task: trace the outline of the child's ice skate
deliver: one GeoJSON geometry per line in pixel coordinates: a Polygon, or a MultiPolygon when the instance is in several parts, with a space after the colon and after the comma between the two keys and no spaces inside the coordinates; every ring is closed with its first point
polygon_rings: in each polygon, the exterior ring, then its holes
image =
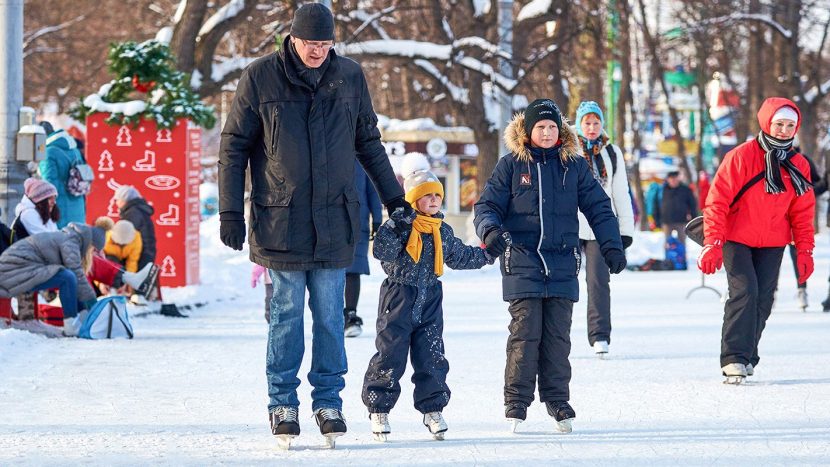
{"type": "Polygon", "coordinates": [[[722,374],[726,377],[724,384],[740,385],[744,382],[747,375],[747,366],[741,363],[731,363],[722,367],[722,374]]]}
{"type": "Polygon", "coordinates": [[[572,432],[572,423],[575,417],[575,411],[569,404],[567,401],[555,401],[551,402],[545,402],[548,413],[556,420],[556,428],[559,432],[566,433],[572,432]]]}
{"type": "Polygon", "coordinates": [[[356,310],[352,309],[344,309],[344,333],[345,337],[358,337],[362,332],[362,327],[363,323],[362,319],[358,316],[356,310]]]}
{"type": "Polygon", "coordinates": [[[435,440],[444,440],[445,432],[449,429],[440,411],[430,412],[423,415],[423,423],[429,430],[435,440]]]}
{"type": "Polygon", "coordinates": [[[325,444],[327,448],[332,449],[336,448],[336,438],[346,433],[347,429],[345,420],[340,410],[331,408],[321,408],[314,412],[315,419],[320,429],[321,434],[326,438],[325,444]]]}
{"type": "Polygon", "coordinates": [[[370,413],[370,420],[373,437],[376,441],[385,442],[387,441],[387,435],[391,433],[391,429],[388,418],[388,413],[370,413]]]}
{"type": "Polygon", "coordinates": [[[269,413],[269,417],[272,433],[276,438],[278,446],[281,450],[288,450],[294,438],[300,434],[300,427],[298,421],[298,411],[296,407],[281,406],[275,408],[269,413]]]}
{"type": "Polygon", "coordinates": [[[521,402],[512,402],[505,405],[505,415],[506,419],[510,424],[510,429],[511,433],[516,433],[518,425],[526,419],[527,409],[527,405],[521,402]]]}

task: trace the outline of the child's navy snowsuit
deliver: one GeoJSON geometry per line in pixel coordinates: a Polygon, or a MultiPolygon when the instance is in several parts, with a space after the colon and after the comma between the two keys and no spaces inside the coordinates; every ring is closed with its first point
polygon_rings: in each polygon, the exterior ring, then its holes
{"type": "MultiPolygon", "coordinates": [[[[450,400],[450,390],[445,382],[449,366],[444,354],[443,331],[442,286],[434,271],[434,242],[432,234],[422,234],[423,248],[419,262],[415,263],[405,249],[411,227],[409,223],[402,237],[394,230],[395,222],[404,222],[396,212],[392,218],[380,227],[374,240],[373,253],[388,275],[381,287],[377,323],[376,354],[371,358],[364,380],[362,398],[370,413],[388,413],[395,404],[400,394],[399,380],[405,371],[408,353],[412,352],[414,395],[415,408],[422,413],[441,411],[450,400]]],[[[454,269],[478,269],[493,262],[483,249],[466,245],[454,235],[450,226],[442,222],[440,229],[445,264],[454,269]]],[[[443,217],[439,212],[433,217],[443,217]]]]}

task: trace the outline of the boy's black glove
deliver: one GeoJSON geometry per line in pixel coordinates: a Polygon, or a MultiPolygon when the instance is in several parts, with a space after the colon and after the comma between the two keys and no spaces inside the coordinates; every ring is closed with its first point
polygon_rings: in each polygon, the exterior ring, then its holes
{"type": "Polygon", "coordinates": [[[402,209],[405,216],[406,217],[410,216],[414,211],[409,203],[402,197],[391,199],[385,206],[388,212],[388,215],[391,219],[394,212],[399,209],[402,209]]]}
{"type": "Polygon", "coordinates": [[[608,251],[604,256],[605,261],[609,269],[611,274],[617,274],[621,272],[625,267],[627,265],[627,261],[625,255],[621,250],[615,248],[608,251]]]}
{"type": "Polygon", "coordinates": [[[624,250],[631,246],[633,242],[633,238],[630,236],[622,235],[621,238],[624,250]]]}
{"type": "Polygon", "coordinates": [[[512,243],[512,239],[509,233],[504,231],[499,227],[488,232],[483,239],[488,253],[492,256],[497,257],[502,255],[506,250],[508,246],[512,243]]]}
{"type": "Polygon", "coordinates": [[[244,217],[241,213],[233,212],[220,213],[220,238],[223,244],[235,250],[242,250],[246,234],[246,230],[245,226],[244,217]]]}

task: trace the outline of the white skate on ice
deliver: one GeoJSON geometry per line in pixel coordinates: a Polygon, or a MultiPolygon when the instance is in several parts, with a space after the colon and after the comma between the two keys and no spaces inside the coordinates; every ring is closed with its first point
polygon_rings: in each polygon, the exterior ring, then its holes
{"type": "Polygon", "coordinates": [[[371,427],[373,435],[373,439],[380,442],[387,442],[387,434],[391,433],[391,429],[388,418],[388,413],[370,413],[370,417],[371,427]]]}
{"type": "Polygon", "coordinates": [[[598,358],[602,359],[606,359],[608,355],[609,349],[609,343],[606,341],[596,341],[593,346],[593,348],[598,358]]]}
{"type": "Polygon", "coordinates": [[[808,298],[807,293],[805,288],[798,288],[797,297],[797,301],[799,308],[801,308],[802,312],[806,312],[808,305],[808,298]]]}
{"type": "Polygon", "coordinates": [[[448,429],[448,427],[440,412],[431,412],[424,414],[423,423],[429,430],[435,440],[444,440],[445,433],[448,429]]]}
{"type": "Polygon", "coordinates": [[[747,369],[745,365],[741,363],[731,363],[722,367],[722,373],[726,378],[723,384],[739,385],[744,383],[747,373],[747,369]]]}

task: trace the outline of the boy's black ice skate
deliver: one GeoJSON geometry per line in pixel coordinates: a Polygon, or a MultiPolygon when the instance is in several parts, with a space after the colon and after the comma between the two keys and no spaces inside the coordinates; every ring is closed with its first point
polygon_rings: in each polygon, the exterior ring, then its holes
{"type": "Polygon", "coordinates": [[[505,416],[507,421],[511,423],[510,431],[515,433],[519,423],[523,422],[526,418],[527,412],[527,404],[520,402],[513,402],[505,404],[505,416]]]}
{"type": "Polygon", "coordinates": [[[572,422],[576,415],[574,410],[567,401],[556,401],[550,402],[551,401],[545,403],[548,412],[555,420],[557,424],[556,429],[563,433],[570,433],[572,430],[572,422]]]}
{"type": "Polygon", "coordinates": [[[295,407],[281,406],[273,409],[269,414],[272,434],[276,437],[279,448],[283,450],[288,450],[294,437],[300,435],[300,428],[298,420],[298,409],[295,407]]]}
{"type": "Polygon", "coordinates": [[[341,411],[337,409],[329,408],[323,408],[315,411],[314,417],[320,429],[321,434],[326,437],[326,447],[333,449],[336,445],[336,438],[346,433],[347,429],[345,420],[341,411]]]}
{"type": "Polygon", "coordinates": [[[344,330],[345,337],[355,337],[359,336],[362,332],[362,327],[363,323],[362,319],[358,316],[356,310],[352,309],[344,309],[344,319],[345,323],[344,330]]]}
{"type": "Polygon", "coordinates": [[[445,433],[448,429],[448,426],[442,416],[441,411],[436,411],[432,412],[426,413],[423,416],[423,423],[429,430],[435,440],[444,440],[445,433]]]}

